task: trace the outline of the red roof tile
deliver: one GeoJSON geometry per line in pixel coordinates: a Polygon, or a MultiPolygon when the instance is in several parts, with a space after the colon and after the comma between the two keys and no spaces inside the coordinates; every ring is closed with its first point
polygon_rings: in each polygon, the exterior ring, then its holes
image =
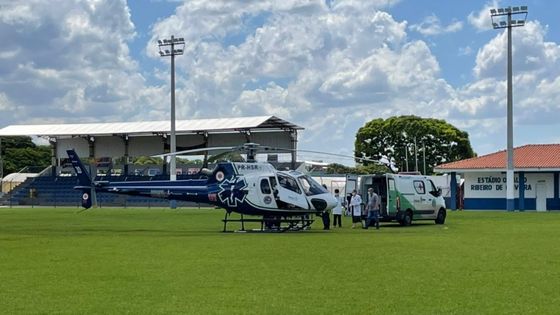
{"type": "MultiPolygon", "coordinates": [[[[514,148],[514,168],[560,168],[560,144],[537,144],[533,145],[527,145],[514,148]]],[[[460,169],[505,169],[507,156],[506,149],[495,153],[440,165],[435,168],[443,170],[460,169]]]]}

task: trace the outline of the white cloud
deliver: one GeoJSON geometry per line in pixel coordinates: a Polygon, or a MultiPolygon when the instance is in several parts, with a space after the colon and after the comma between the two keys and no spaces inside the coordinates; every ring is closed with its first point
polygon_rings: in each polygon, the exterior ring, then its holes
{"type": "Polygon", "coordinates": [[[459,47],[458,54],[460,56],[470,56],[473,52],[472,48],[470,46],[467,46],[463,47],[459,47]]]}
{"type": "MultiPolygon", "coordinates": [[[[251,115],[277,115],[307,128],[299,138],[300,147],[352,154],[356,130],[373,118],[412,114],[445,119],[470,132],[473,140],[482,143],[478,149],[485,153],[501,147],[498,139],[505,130],[505,39],[503,33],[496,33],[493,39],[477,51],[473,81],[457,88],[450,86],[442,77],[439,63],[426,41],[408,39],[407,29],[430,35],[456,31],[462,26],[457,21],[445,26],[434,16],[425,23],[409,27],[380,9],[392,6],[394,1],[211,1],[198,0],[181,3],[174,14],[154,24],[145,51],[157,61],[167,63],[170,59],[158,58],[154,41],[172,35],[186,38],[185,55],[177,57],[177,119],[251,115]]],[[[0,11],[0,36],[6,39],[0,51],[0,124],[33,122],[143,120],[167,119],[169,107],[168,65],[154,70],[153,75],[162,85],[149,86],[140,73],[140,68],[130,56],[128,44],[136,35],[125,1],[83,1],[78,3],[60,2],[55,6],[47,2],[35,0],[10,5],[10,14],[0,11]]],[[[517,124],[525,127],[531,124],[554,124],[560,104],[560,48],[557,43],[545,41],[547,28],[533,21],[514,31],[515,115],[517,124]]],[[[487,8],[477,14],[471,13],[469,23],[482,26],[488,12],[487,8]]],[[[458,50],[465,55],[478,48],[472,44],[458,50]]]]}
{"type": "MultiPolygon", "coordinates": [[[[545,41],[546,27],[542,27],[538,21],[529,21],[525,27],[515,28],[513,35],[513,99],[515,124],[536,133],[535,128],[529,128],[531,125],[546,129],[545,125],[554,125],[558,126],[557,113],[560,109],[560,47],[557,43],[545,41]]],[[[506,110],[506,64],[507,60],[506,39],[505,33],[498,34],[483,47],[478,52],[474,69],[476,80],[458,89],[457,98],[453,99],[454,107],[449,116],[454,119],[470,119],[474,121],[481,120],[490,119],[502,124],[505,120],[506,110]]]]}
{"type": "Polygon", "coordinates": [[[51,2],[31,0],[24,3],[18,2],[3,4],[0,13],[0,35],[4,40],[4,44],[0,49],[0,90],[19,110],[8,115],[2,115],[0,123],[5,124],[17,119],[32,121],[37,118],[47,120],[54,118],[61,120],[82,120],[80,116],[93,117],[103,120],[121,120],[129,114],[123,110],[141,99],[139,95],[145,84],[144,80],[138,73],[138,65],[129,57],[128,42],[136,35],[125,1],[94,0],[74,2],[63,1],[51,2]]]}
{"type": "MultiPolygon", "coordinates": [[[[512,34],[513,62],[514,73],[536,72],[549,78],[558,75],[557,71],[560,58],[560,48],[557,44],[550,42],[544,40],[547,29],[541,25],[538,21],[530,21],[523,27],[515,28],[512,34]]],[[[504,31],[500,33],[478,51],[476,59],[476,64],[474,68],[474,73],[478,78],[495,77],[503,77],[504,75],[507,59],[507,33],[504,31]]]]}
{"type": "MultiPolygon", "coordinates": [[[[415,113],[425,116],[444,117],[449,111],[447,101],[455,92],[441,77],[439,64],[424,41],[407,41],[406,22],[396,22],[389,13],[377,10],[363,10],[346,4],[314,5],[303,11],[285,7],[271,11],[268,2],[250,3],[246,6],[233,2],[229,3],[227,18],[221,16],[223,11],[205,1],[178,8],[176,15],[154,26],[152,40],[156,39],[164,32],[184,36],[189,45],[185,56],[177,58],[177,65],[184,76],[181,80],[178,101],[181,105],[179,117],[212,117],[273,114],[288,119],[307,128],[301,136],[300,143],[317,147],[336,147],[351,154],[355,132],[367,121],[376,117],[415,113]],[[210,23],[200,27],[178,26],[170,21],[197,19],[201,21],[211,20],[205,5],[211,6],[213,21],[224,20],[224,24],[210,23]],[[222,40],[243,32],[243,40],[227,45],[222,40]],[[218,36],[208,36],[209,32],[218,36]]],[[[147,45],[146,50],[151,50],[153,45],[147,45]]]]}
{"type": "Polygon", "coordinates": [[[0,92],[0,111],[10,111],[14,109],[14,108],[11,102],[8,98],[5,93],[0,92]]]}
{"type": "Polygon", "coordinates": [[[499,1],[493,0],[492,2],[488,2],[482,9],[477,12],[471,12],[468,16],[468,21],[476,30],[480,31],[484,31],[492,29],[492,21],[490,15],[490,9],[496,8],[500,7],[499,1]]]}
{"type": "Polygon", "coordinates": [[[453,33],[458,31],[462,29],[463,25],[462,21],[453,20],[449,25],[445,26],[442,25],[440,19],[434,14],[426,17],[421,23],[417,24],[410,25],[409,28],[414,31],[418,32],[425,36],[431,36],[449,33],[453,33]]]}

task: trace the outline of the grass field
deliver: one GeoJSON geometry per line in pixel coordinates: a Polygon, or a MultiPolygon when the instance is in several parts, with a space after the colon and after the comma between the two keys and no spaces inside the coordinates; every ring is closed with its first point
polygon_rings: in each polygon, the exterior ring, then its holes
{"type": "Polygon", "coordinates": [[[385,223],[380,230],[352,230],[346,217],[342,228],[323,232],[318,221],[310,231],[285,233],[221,233],[223,212],[218,210],[120,209],[100,209],[79,213],[74,209],[5,209],[0,209],[0,314],[11,314],[327,314],[558,314],[560,310],[560,213],[452,212],[444,226],[426,222],[404,228],[385,223]]]}

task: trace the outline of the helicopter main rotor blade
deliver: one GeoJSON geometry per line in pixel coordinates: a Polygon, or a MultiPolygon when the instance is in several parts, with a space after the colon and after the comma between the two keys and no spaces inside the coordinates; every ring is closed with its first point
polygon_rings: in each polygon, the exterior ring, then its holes
{"type": "Polygon", "coordinates": [[[367,158],[363,158],[347,155],[333,153],[321,151],[307,150],[296,149],[282,148],[266,147],[266,150],[275,151],[286,151],[295,152],[312,153],[326,155],[340,157],[349,158],[358,160],[362,161],[375,162],[373,163],[386,164],[378,160],[375,160],[367,158]]]}
{"type": "Polygon", "coordinates": [[[282,148],[266,147],[267,150],[274,151],[274,150],[281,151],[295,152],[312,153],[324,155],[334,156],[337,157],[348,158],[360,161],[361,162],[365,161],[375,163],[379,165],[382,165],[387,167],[394,173],[395,171],[392,166],[393,166],[392,163],[388,162],[383,162],[383,161],[366,158],[352,156],[341,154],[327,152],[311,150],[292,149],[286,148],[282,148]]]}
{"type": "Polygon", "coordinates": [[[172,153],[169,153],[154,155],[152,157],[162,157],[181,155],[192,153],[205,152],[213,151],[226,150],[232,150],[237,148],[238,147],[233,147],[229,146],[231,147],[217,147],[201,148],[188,150],[180,151],[172,153]]]}

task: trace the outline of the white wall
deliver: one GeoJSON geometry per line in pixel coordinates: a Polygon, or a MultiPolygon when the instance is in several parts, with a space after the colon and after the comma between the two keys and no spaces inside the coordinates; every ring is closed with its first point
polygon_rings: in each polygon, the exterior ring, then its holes
{"type": "Polygon", "coordinates": [[[164,146],[163,141],[161,137],[153,137],[129,137],[129,156],[133,157],[146,156],[150,156],[164,153],[164,146]]]}
{"type": "MultiPolygon", "coordinates": [[[[506,174],[498,172],[492,173],[485,172],[483,173],[464,173],[465,181],[465,198],[506,198],[506,174]]],[[[542,181],[546,182],[547,192],[547,198],[554,198],[554,193],[553,174],[547,173],[525,173],[525,198],[535,198],[536,183],[542,181]]],[[[514,197],[518,199],[519,195],[518,173],[515,173],[515,180],[514,197]]]]}
{"type": "Polygon", "coordinates": [[[104,157],[119,157],[124,156],[124,140],[120,137],[113,136],[109,137],[99,137],[95,138],[95,158],[104,157]]]}
{"type": "Polygon", "coordinates": [[[75,138],[58,139],[57,144],[57,156],[60,158],[68,158],[66,151],[70,149],[75,149],[75,150],[79,157],[89,157],[89,145],[86,139],[77,137],[75,138]]]}

